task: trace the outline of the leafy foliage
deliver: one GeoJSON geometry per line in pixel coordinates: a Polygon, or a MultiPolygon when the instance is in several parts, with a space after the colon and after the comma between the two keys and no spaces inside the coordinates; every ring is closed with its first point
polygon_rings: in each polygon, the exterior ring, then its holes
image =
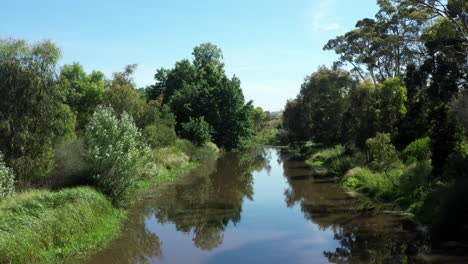
{"type": "Polygon", "coordinates": [[[59,82],[59,86],[66,91],[66,102],[74,113],[77,119],[76,129],[83,129],[89,120],[97,106],[103,103],[105,87],[106,83],[104,74],[98,71],[94,71],[88,75],[81,64],[77,63],[74,63],[70,65],[64,65],[61,69],[60,75],[58,80],[59,82]]]}
{"type": "Polygon", "coordinates": [[[139,171],[144,167],[149,156],[149,151],[148,147],[140,143],[138,139],[141,135],[130,116],[124,112],[118,119],[111,107],[98,107],[92,118],[86,128],[84,139],[85,151],[84,156],[85,160],[90,167],[92,177],[99,189],[109,196],[114,203],[119,204],[123,204],[128,200],[130,192],[135,187],[136,181],[141,175],[139,171]]]}
{"type": "Polygon", "coordinates": [[[195,143],[200,146],[203,145],[211,140],[211,128],[209,124],[204,120],[204,117],[199,117],[201,118],[192,119],[191,118],[189,122],[182,124],[182,135],[195,143]]]}
{"type": "Polygon", "coordinates": [[[109,88],[105,93],[104,103],[111,106],[114,110],[117,116],[121,116],[125,112],[130,115],[133,119],[138,124],[143,115],[143,113],[145,110],[145,101],[141,97],[139,93],[135,88],[132,76],[137,66],[136,64],[126,66],[124,72],[117,72],[113,74],[113,80],[111,80],[109,88]]]}
{"type": "Polygon", "coordinates": [[[64,104],[66,91],[58,85],[55,75],[56,65],[60,57],[60,51],[52,42],[46,41],[31,45],[22,40],[0,39],[0,93],[2,97],[0,104],[0,148],[5,155],[7,164],[13,168],[20,182],[30,182],[35,178],[47,175],[54,168],[53,147],[55,141],[61,138],[73,138],[75,131],[75,118],[68,105],[64,104]]]}
{"type": "Polygon", "coordinates": [[[405,157],[405,159],[410,161],[413,160],[423,161],[424,160],[429,160],[431,157],[431,144],[430,139],[429,137],[425,137],[416,140],[411,143],[404,149],[402,153],[405,157]]]}
{"type": "Polygon", "coordinates": [[[392,170],[399,168],[402,164],[399,158],[399,153],[391,143],[390,136],[389,134],[381,133],[377,133],[376,137],[368,139],[366,143],[369,149],[370,158],[371,162],[370,165],[374,170],[383,172],[396,187],[397,185],[395,181],[388,173],[392,170]]]}
{"type": "Polygon", "coordinates": [[[175,115],[178,123],[177,131],[183,131],[182,124],[190,122],[191,118],[203,118],[213,129],[212,137],[216,144],[229,150],[239,147],[244,139],[250,137],[253,131],[253,108],[251,102],[245,103],[240,84],[240,80],[236,77],[228,78],[225,73],[221,50],[211,43],[204,43],[199,46],[195,47],[193,53],[194,57],[193,62],[183,60],[176,63],[174,68],[169,70],[163,69],[158,70],[155,76],[156,84],[147,88],[152,100],[162,95],[164,102],[168,103],[175,115]]]}
{"type": "Polygon", "coordinates": [[[300,93],[294,102],[288,102],[285,111],[285,125],[291,133],[291,137],[295,140],[304,140],[310,138],[317,142],[327,144],[331,144],[334,142],[341,141],[341,124],[345,106],[344,96],[356,85],[349,72],[339,69],[331,69],[321,66],[317,72],[307,77],[301,87],[300,93]],[[299,114],[300,118],[293,118],[299,114]]]}

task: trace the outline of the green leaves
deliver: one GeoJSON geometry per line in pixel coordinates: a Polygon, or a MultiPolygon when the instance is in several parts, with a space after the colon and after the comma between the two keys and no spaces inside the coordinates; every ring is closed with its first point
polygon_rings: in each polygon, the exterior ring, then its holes
{"type": "Polygon", "coordinates": [[[71,107],[71,109],[77,117],[77,129],[83,129],[98,105],[102,104],[104,97],[104,93],[105,83],[104,74],[98,71],[94,71],[88,75],[84,70],[82,65],[78,63],[74,63],[70,65],[65,65],[61,68],[61,72],[59,78],[59,85],[67,92],[66,99],[67,104],[71,107]]]}
{"type": "Polygon", "coordinates": [[[295,101],[287,104],[284,115],[287,121],[285,125],[289,130],[294,140],[306,140],[311,139],[314,141],[323,143],[327,145],[335,143],[341,140],[341,130],[346,101],[345,97],[350,90],[354,90],[357,84],[351,77],[350,73],[344,70],[338,69],[329,69],[322,66],[314,73],[307,77],[301,87],[300,93],[295,101]]]}
{"type": "Polygon", "coordinates": [[[75,122],[74,115],[65,104],[66,90],[61,86],[57,85],[56,74],[55,76],[57,62],[60,57],[60,51],[50,40],[31,45],[22,40],[0,39],[0,93],[2,97],[0,104],[0,149],[5,153],[6,161],[14,170],[19,180],[23,182],[27,182],[36,177],[41,177],[48,174],[53,168],[54,164],[52,151],[54,143],[61,138],[74,138],[75,122]]]}
{"type": "Polygon", "coordinates": [[[190,118],[190,121],[182,124],[182,132],[183,136],[190,140],[199,146],[201,146],[208,142],[212,139],[211,135],[211,131],[212,129],[209,124],[205,121],[203,115],[202,117],[193,119],[194,118],[190,118]]]}
{"type": "Polygon", "coordinates": [[[250,103],[246,104],[243,96],[239,78],[228,78],[225,73],[221,50],[216,46],[210,43],[204,43],[199,46],[195,47],[193,53],[194,57],[193,61],[183,60],[176,63],[173,69],[168,70],[162,69],[158,70],[155,76],[157,82],[148,88],[147,93],[151,99],[162,96],[176,116],[178,125],[176,129],[184,135],[183,123],[190,123],[192,119],[197,119],[203,117],[212,129],[211,135],[216,144],[229,150],[239,147],[242,141],[251,136],[253,125],[253,108],[250,103]]]}
{"type": "Polygon", "coordinates": [[[90,172],[99,189],[109,196],[113,202],[119,205],[125,204],[128,200],[130,192],[135,186],[137,179],[142,175],[138,171],[143,171],[150,156],[149,148],[138,141],[141,135],[130,116],[124,112],[119,119],[116,116],[112,108],[99,106],[93,115],[85,131],[84,138],[85,152],[83,156],[91,171],[90,172]]]}
{"type": "Polygon", "coordinates": [[[395,179],[389,174],[390,171],[401,167],[402,164],[399,158],[399,153],[391,143],[390,135],[383,133],[379,133],[373,138],[369,138],[366,142],[367,147],[369,148],[371,160],[370,166],[373,170],[378,171],[382,171],[385,175],[392,183],[396,187],[398,186],[395,179]]]}

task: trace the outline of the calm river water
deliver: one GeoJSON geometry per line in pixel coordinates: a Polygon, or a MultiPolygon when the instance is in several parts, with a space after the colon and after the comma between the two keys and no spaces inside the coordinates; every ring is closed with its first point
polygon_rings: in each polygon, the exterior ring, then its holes
{"type": "Polygon", "coordinates": [[[179,178],[175,182],[158,187],[148,192],[131,210],[122,236],[110,244],[109,248],[81,262],[90,264],[115,263],[205,263],[282,263],[468,263],[466,258],[449,254],[443,249],[431,250],[422,233],[402,217],[388,214],[378,214],[357,209],[356,202],[338,185],[331,180],[317,176],[304,162],[289,159],[287,154],[278,149],[261,149],[240,153],[228,153],[218,160],[209,162],[179,178]]]}

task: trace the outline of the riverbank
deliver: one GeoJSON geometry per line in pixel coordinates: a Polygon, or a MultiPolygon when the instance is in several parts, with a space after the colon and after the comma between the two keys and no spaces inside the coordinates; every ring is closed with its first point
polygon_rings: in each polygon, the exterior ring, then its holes
{"type": "Polygon", "coordinates": [[[119,235],[122,223],[126,216],[127,208],[137,199],[139,195],[150,187],[160,183],[170,181],[183,174],[190,169],[196,167],[210,159],[216,159],[219,153],[218,148],[212,142],[198,148],[190,142],[185,140],[178,140],[175,146],[154,150],[155,172],[153,177],[141,177],[132,191],[132,200],[126,208],[120,208],[113,204],[110,199],[92,187],[79,187],[65,188],[55,192],[48,190],[30,190],[18,193],[0,203],[0,263],[55,263],[84,256],[100,250],[119,235]]]}
{"type": "Polygon", "coordinates": [[[458,220],[466,216],[465,208],[456,208],[455,203],[463,204],[463,186],[467,186],[466,181],[446,181],[442,179],[435,181],[431,179],[432,166],[430,158],[423,157],[428,143],[423,139],[405,148],[401,153],[390,147],[389,143],[379,144],[378,149],[370,149],[368,153],[363,152],[340,145],[326,148],[321,145],[309,142],[289,147],[290,151],[298,158],[304,159],[310,165],[321,175],[331,177],[359,201],[362,208],[391,212],[395,214],[405,215],[417,224],[429,227],[433,236],[445,239],[464,240],[468,231],[468,227],[458,220]]]}

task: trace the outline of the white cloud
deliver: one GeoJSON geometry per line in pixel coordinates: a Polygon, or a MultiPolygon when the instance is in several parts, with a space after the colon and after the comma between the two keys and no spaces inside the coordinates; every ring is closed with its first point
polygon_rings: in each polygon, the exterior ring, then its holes
{"type": "Polygon", "coordinates": [[[315,0],[312,13],[312,31],[328,31],[340,29],[342,28],[342,25],[337,22],[337,18],[331,15],[333,9],[336,5],[337,0],[315,0]]]}

